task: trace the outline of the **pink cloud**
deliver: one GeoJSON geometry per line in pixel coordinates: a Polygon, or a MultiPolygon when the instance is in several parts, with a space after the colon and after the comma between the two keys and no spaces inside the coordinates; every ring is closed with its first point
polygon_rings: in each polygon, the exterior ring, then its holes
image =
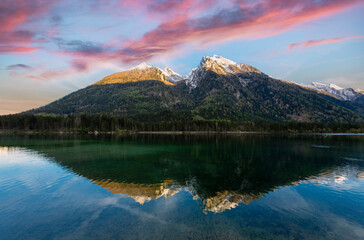
{"type": "MultiPolygon", "coordinates": [[[[216,6],[219,1],[217,0],[168,0],[164,1],[146,0],[119,0],[119,5],[123,8],[127,9],[130,13],[141,14],[149,20],[151,19],[160,20],[174,20],[183,18],[190,17],[197,14],[202,12],[207,9],[216,6]]],[[[233,2],[228,0],[224,2],[233,2]]]]}
{"type": "Polygon", "coordinates": [[[325,39],[315,40],[308,40],[304,42],[296,43],[294,43],[287,46],[288,50],[291,50],[299,48],[304,48],[311,47],[319,45],[328,44],[333,43],[340,42],[353,39],[359,39],[364,38],[364,35],[359,35],[359,36],[341,37],[325,39]]]}
{"type": "Polygon", "coordinates": [[[0,46],[0,53],[5,53],[9,52],[16,53],[26,53],[35,51],[39,49],[39,48],[34,47],[18,46],[0,46]]]}
{"type": "Polygon", "coordinates": [[[0,3],[0,20],[1,24],[0,33],[0,54],[3,53],[15,52],[18,53],[25,52],[29,52],[37,50],[39,48],[29,45],[36,41],[33,33],[29,31],[24,30],[23,31],[21,27],[26,24],[34,18],[39,18],[47,12],[52,5],[56,3],[56,1],[37,0],[30,1],[28,0],[2,0],[0,3]]]}

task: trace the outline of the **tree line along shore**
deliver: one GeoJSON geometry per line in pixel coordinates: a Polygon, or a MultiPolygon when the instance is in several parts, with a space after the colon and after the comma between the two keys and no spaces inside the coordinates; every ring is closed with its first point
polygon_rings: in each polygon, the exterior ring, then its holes
{"type": "Polygon", "coordinates": [[[18,115],[8,115],[0,116],[0,131],[4,133],[15,132],[58,132],[81,133],[99,132],[100,133],[117,133],[140,132],[162,132],[166,133],[181,132],[255,132],[302,133],[364,133],[364,123],[336,123],[322,122],[318,123],[306,122],[290,122],[250,121],[234,122],[227,120],[190,120],[184,119],[180,120],[156,121],[146,118],[137,120],[129,118],[104,114],[92,115],[30,115],[16,114],[18,115]]]}

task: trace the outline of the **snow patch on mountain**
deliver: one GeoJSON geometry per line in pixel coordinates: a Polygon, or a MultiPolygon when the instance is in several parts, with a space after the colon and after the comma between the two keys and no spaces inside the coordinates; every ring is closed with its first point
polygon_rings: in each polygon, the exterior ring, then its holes
{"type": "Polygon", "coordinates": [[[192,69],[192,71],[187,75],[186,84],[190,89],[196,88],[198,86],[199,82],[204,76],[206,73],[207,72],[203,70],[201,65],[200,65],[196,68],[192,69]]]}
{"type": "Polygon", "coordinates": [[[350,88],[344,88],[332,83],[326,84],[317,82],[313,82],[309,84],[298,84],[301,86],[307,88],[313,89],[319,91],[325,92],[339,99],[346,101],[353,101],[359,97],[362,97],[363,93],[363,90],[350,88]]]}
{"type": "Polygon", "coordinates": [[[355,91],[364,95],[364,90],[358,88],[354,88],[355,91]]]}

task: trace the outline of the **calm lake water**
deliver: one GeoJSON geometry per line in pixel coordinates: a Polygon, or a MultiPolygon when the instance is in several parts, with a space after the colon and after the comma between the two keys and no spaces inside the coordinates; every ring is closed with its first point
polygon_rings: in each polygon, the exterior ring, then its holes
{"type": "Polygon", "coordinates": [[[364,136],[164,136],[149,135],[128,137],[97,136],[91,137],[69,136],[0,136],[0,239],[196,239],[364,239],[364,136]]]}

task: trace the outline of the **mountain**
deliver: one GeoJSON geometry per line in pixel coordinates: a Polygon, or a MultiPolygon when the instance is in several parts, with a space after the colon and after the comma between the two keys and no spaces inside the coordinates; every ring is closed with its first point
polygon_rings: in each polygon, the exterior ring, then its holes
{"type": "Polygon", "coordinates": [[[364,104],[364,90],[359,89],[347,88],[343,88],[331,83],[329,84],[320,83],[316,82],[313,82],[309,84],[299,84],[303,87],[309,88],[312,89],[329,94],[341,100],[364,104]]]}
{"type": "Polygon", "coordinates": [[[54,102],[42,107],[28,111],[28,114],[48,113],[61,114],[91,114],[108,113],[144,121],[199,120],[227,120],[235,122],[260,120],[265,121],[333,122],[363,122],[363,106],[352,105],[331,95],[325,95],[311,89],[272,78],[252,66],[237,63],[219,56],[215,55],[211,57],[203,57],[200,63],[188,76],[184,77],[168,68],[162,69],[155,67],[149,66],[144,63],[126,71],[110,75],[92,85],[68,95],[54,102]]]}

